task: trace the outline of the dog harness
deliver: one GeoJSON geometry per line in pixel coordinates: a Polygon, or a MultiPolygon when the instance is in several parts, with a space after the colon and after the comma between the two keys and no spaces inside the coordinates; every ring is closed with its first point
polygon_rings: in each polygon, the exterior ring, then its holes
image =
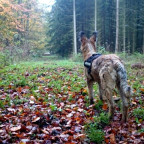
{"type": "Polygon", "coordinates": [[[94,54],[86,60],[84,61],[84,65],[88,70],[88,74],[92,73],[91,72],[91,68],[93,60],[94,60],[101,56],[102,55],[97,53],[95,54],[94,54]]]}

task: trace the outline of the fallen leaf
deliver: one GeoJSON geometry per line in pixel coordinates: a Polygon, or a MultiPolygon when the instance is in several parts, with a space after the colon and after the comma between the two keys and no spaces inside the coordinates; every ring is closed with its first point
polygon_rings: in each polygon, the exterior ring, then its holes
{"type": "Polygon", "coordinates": [[[77,134],[76,136],[75,134],[75,139],[78,139],[83,140],[87,137],[86,136],[85,134],[77,134]]]}
{"type": "Polygon", "coordinates": [[[112,144],[116,144],[115,135],[114,134],[110,134],[110,143],[112,144]]]}
{"type": "Polygon", "coordinates": [[[108,108],[108,107],[107,103],[104,103],[102,108],[103,110],[107,110],[108,108]]]}
{"type": "Polygon", "coordinates": [[[136,105],[137,103],[133,101],[132,100],[132,104],[136,105]]]}
{"type": "Polygon", "coordinates": [[[34,123],[40,120],[40,117],[35,117],[37,118],[34,118],[32,122],[34,123]]]}
{"type": "Polygon", "coordinates": [[[10,112],[16,112],[16,110],[12,108],[8,108],[6,109],[10,112]]]}
{"type": "Polygon", "coordinates": [[[13,132],[19,131],[21,129],[21,125],[17,126],[11,128],[9,129],[13,132]]]}
{"type": "Polygon", "coordinates": [[[140,91],[144,92],[144,88],[140,88],[139,87],[140,91]]]}

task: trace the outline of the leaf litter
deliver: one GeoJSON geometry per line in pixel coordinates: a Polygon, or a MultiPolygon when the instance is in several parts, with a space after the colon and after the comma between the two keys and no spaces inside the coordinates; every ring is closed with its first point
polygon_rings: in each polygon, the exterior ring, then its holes
{"type": "MultiPolygon", "coordinates": [[[[34,69],[30,72],[20,73],[12,71],[9,71],[9,75],[12,74],[20,74],[19,79],[24,76],[25,78],[25,83],[21,82],[15,85],[15,79],[9,80],[9,83],[0,86],[0,99],[3,103],[0,109],[0,143],[17,143],[21,144],[28,143],[47,143],[72,144],[83,143],[87,144],[92,143],[88,138],[85,132],[84,127],[87,123],[94,122],[93,117],[99,114],[101,112],[95,109],[93,105],[89,106],[89,103],[86,97],[88,95],[86,87],[86,83],[84,80],[83,69],[82,65],[74,69],[61,67],[55,68],[38,67],[34,69]]],[[[144,104],[140,101],[144,101],[143,84],[144,80],[140,80],[142,85],[138,86],[136,78],[133,78],[134,73],[129,73],[130,81],[129,80],[130,85],[134,88],[134,97],[132,97],[131,104],[129,111],[129,118],[127,123],[121,123],[121,119],[122,115],[118,106],[116,106],[116,111],[113,119],[108,125],[104,126],[103,130],[105,133],[104,141],[108,144],[123,143],[135,143],[139,144],[144,143],[144,131],[138,131],[144,129],[144,119],[137,119],[133,115],[133,110],[137,108],[144,108],[144,104]]],[[[108,107],[105,102],[101,108],[101,109],[106,112],[108,111],[108,107]]],[[[95,98],[95,101],[98,101],[97,98],[95,98]]]]}

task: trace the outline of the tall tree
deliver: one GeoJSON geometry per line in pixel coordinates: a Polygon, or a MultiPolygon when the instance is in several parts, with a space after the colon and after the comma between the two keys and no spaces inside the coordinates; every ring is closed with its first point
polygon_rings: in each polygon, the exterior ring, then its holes
{"type": "Polygon", "coordinates": [[[115,53],[119,52],[118,51],[118,47],[119,43],[118,44],[119,40],[119,0],[116,0],[116,38],[115,49],[115,53]]]}
{"type": "Polygon", "coordinates": [[[126,36],[126,30],[125,17],[126,14],[125,11],[126,13],[125,8],[125,1],[122,2],[124,2],[123,6],[124,4],[123,11],[123,51],[125,55],[126,50],[126,46],[125,42],[126,36]]]}
{"type": "Polygon", "coordinates": [[[144,55],[144,27],[143,29],[143,40],[142,51],[144,55]]]}
{"type": "Polygon", "coordinates": [[[95,0],[95,32],[97,29],[97,0],[95,0]]]}
{"type": "MultiPolygon", "coordinates": [[[[49,23],[50,27],[47,29],[50,29],[51,33],[47,33],[48,39],[52,39],[48,44],[52,51],[60,54],[61,55],[67,55],[65,56],[71,55],[74,51],[73,47],[76,47],[75,40],[75,34],[82,30],[89,36],[90,36],[93,31],[97,29],[99,33],[98,43],[99,49],[104,48],[111,52],[116,52],[121,51],[133,53],[136,51],[138,52],[142,52],[143,46],[143,38],[144,16],[141,14],[144,13],[144,1],[142,0],[137,1],[125,0],[93,0],[89,1],[85,0],[70,0],[69,3],[65,0],[56,0],[49,18],[49,23]],[[74,28],[74,15],[77,21],[75,21],[76,25],[76,28],[74,28]],[[60,37],[57,36],[60,32],[64,34],[60,37]],[[76,14],[75,16],[74,7],[75,5],[76,14]],[[56,42],[59,41],[59,43],[56,42]]],[[[78,48],[80,43],[77,43],[78,48]]],[[[79,53],[79,48],[78,51],[79,53]]]]}
{"type": "Polygon", "coordinates": [[[31,54],[37,49],[45,48],[44,47],[44,42],[43,38],[45,37],[45,32],[44,34],[43,26],[44,22],[42,20],[41,15],[41,11],[38,6],[37,0],[1,0],[0,3],[0,10],[2,7],[2,11],[0,11],[0,35],[2,36],[2,40],[0,36],[0,46],[4,53],[6,51],[10,53],[10,56],[14,59],[20,59],[25,58],[31,54]],[[41,44],[42,42],[43,40],[43,44],[41,44]]]}
{"type": "Polygon", "coordinates": [[[75,0],[73,0],[73,25],[74,29],[73,27],[74,35],[74,53],[76,56],[77,52],[77,44],[76,31],[76,13],[75,4],[75,0]]]}
{"type": "Polygon", "coordinates": [[[70,0],[69,2],[66,0],[56,0],[54,5],[50,13],[47,14],[47,25],[49,25],[49,29],[47,29],[47,36],[49,40],[48,44],[46,45],[48,46],[51,53],[55,53],[58,54],[63,57],[71,55],[73,52],[73,16],[73,0],[70,0]]]}

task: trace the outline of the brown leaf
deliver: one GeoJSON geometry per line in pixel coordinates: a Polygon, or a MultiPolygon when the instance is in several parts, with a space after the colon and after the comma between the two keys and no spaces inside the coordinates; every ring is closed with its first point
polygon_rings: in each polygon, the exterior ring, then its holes
{"type": "Polygon", "coordinates": [[[16,110],[12,108],[8,108],[6,109],[10,112],[16,112],[16,110]]]}
{"type": "Polygon", "coordinates": [[[76,136],[75,134],[75,139],[78,139],[83,140],[87,137],[86,136],[85,134],[77,134],[76,136]]]}
{"type": "Polygon", "coordinates": [[[13,132],[19,131],[21,129],[21,125],[17,126],[11,128],[9,129],[13,132]]]}
{"type": "Polygon", "coordinates": [[[40,120],[40,117],[35,117],[37,118],[34,118],[32,122],[34,123],[40,120]]]}
{"type": "Polygon", "coordinates": [[[144,88],[140,88],[140,91],[144,92],[144,88]]]}
{"type": "Polygon", "coordinates": [[[107,138],[105,138],[105,143],[108,144],[109,143],[109,139],[107,138]]]}
{"type": "Polygon", "coordinates": [[[110,136],[110,143],[112,144],[116,144],[115,135],[113,134],[108,135],[110,136]]]}
{"type": "Polygon", "coordinates": [[[68,117],[72,117],[73,115],[73,113],[70,113],[66,116],[68,117]]]}
{"type": "Polygon", "coordinates": [[[130,102],[135,105],[138,104],[134,101],[130,102]]]}
{"type": "Polygon", "coordinates": [[[21,144],[25,144],[31,141],[28,139],[22,139],[20,143],[21,144]]]}
{"type": "Polygon", "coordinates": [[[22,91],[22,87],[18,87],[17,90],[20,94],[22,91]]]}
{"type": "Polygon", "coordinates": [[[107,110],[108,109],[108,105],[105,103],[104,103],[102,108],[103,110],[107,110]]]}
{"type": "Polygon", "coordinates": [[[48,135],[50,133],[45,129],[40,130],[43,132],[43,133],[48,135]]]}

